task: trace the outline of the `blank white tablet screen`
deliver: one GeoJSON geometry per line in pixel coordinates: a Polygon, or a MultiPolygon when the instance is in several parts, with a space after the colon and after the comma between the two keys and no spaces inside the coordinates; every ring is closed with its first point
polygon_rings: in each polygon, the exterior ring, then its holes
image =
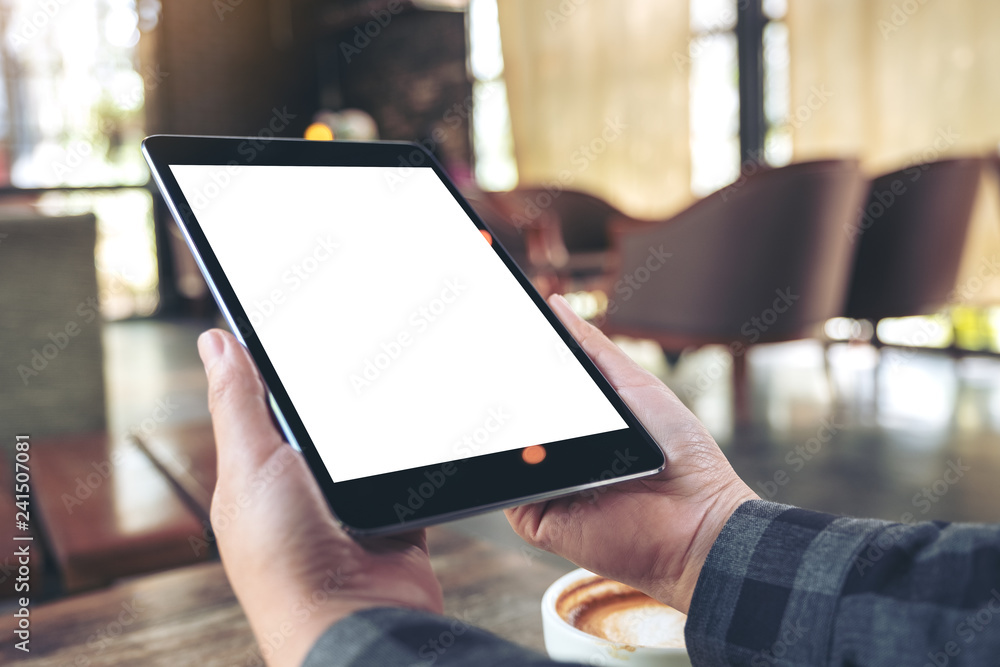
{"type": "Polygon", "coordinates": [[[430,168],[351,167],[170,165],[172,171],[333,480],[337,482],[626,428],[625,422],[561,340],[435,173],[430,168]]]}

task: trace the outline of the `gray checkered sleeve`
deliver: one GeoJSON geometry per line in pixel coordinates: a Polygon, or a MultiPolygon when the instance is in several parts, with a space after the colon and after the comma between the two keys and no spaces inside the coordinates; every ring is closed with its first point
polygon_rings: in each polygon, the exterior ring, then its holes
{"type": "MultiPolygon", "coordinates": [[[[946,667],[1000,665],[1000,526],[936,523],[898,523],[844,518],[762,501],[745,502],[729,520],[712,549],[697,583],[686,629],[687,645],[694,665],[805,666],[809,665],[946,667]]],[[[454,619],[410,610],[384,608],[357,613],[331,626],[311,650],[303,667],[416,665],[553,666],[554,661],[454,619]]]]}
{"type": "Polygon", "coordinates": [[[440,667],[473,665],[478,667],[555,667],[565,663],[555,663],[540,655],[459,620],[419,611],[395,608],[376,608],[354,614],[330,626],[313,647],[302,667],[350,667],[432,666],[440,667]]]}
{"type": "Polygon", "coordinates": [[[750,501],[741,506],[727,524],[710,553],[696,587],[685,635],[694,665],[804,666],[823,665],[950,667],[961,665],[1000,665],[1000,527],[936,522],[906,524],[843,518],[762,501],[750,501]]]}

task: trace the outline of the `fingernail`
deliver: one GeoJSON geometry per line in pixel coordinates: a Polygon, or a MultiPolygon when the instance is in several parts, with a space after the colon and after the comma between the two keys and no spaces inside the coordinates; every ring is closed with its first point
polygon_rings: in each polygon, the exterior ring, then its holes
{"type": "Polygon", "coordinates": [[[577,315],[566,299],[560,294],[555,294],[550,297],[550,301],[553,307],[556,307],[568,314],[575,316],[577,315]]]}
{"type": "Polygon", "coordinates": [[[213,330],[209,330],[200,335],[198,339],[198,348],[200,356],[207,372],[212,368],[222,355],[224,351],[225,343],[221,335],[217,332],[213,330]]]}

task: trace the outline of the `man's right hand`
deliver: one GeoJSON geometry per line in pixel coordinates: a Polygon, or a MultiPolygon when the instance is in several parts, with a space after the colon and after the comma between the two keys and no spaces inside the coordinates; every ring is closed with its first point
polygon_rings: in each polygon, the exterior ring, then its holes
{"type": "Polygon", "coordinates": [[[577,495],[506,510],[509,523],[528,543],[564,557],[589,570],[634,587],[686,613],[704,561],[727,520],[741,503],[758,496],[738,477],[707,430],[666,385],[640,367],[600,331],[577,316],[560,295],[548,300],[556,313],[661,447],[667,460],[664,471],[654,476],[604,487],[586,496],[577,495]]]}

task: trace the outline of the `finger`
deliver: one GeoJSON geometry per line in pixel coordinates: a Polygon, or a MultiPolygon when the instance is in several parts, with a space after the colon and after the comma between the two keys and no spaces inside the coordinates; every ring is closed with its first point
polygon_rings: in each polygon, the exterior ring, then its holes
{"type": "Polygon", "coordinates": [[[635,386],[645,386],[652,383],[661,384],[657,378],[636,363],[596,327],[585,321],[573,311],[569,304],[563,296],[556,294],[549,298],[548,303],[559,318],[588,355],[616,389],[635,386]]]}
{"type": "Polygon", "coordinates": [[[198,348],[207,372],[209,386],[208,395],[217,449],[219,478],[246,479],[273,455],[277,449],[284,446],[283,438],[274,427],[266,400],[266,390],[248,353],[230,333],[215,329],[204,332],[198,339],[198,348]]]}
{"type": "Polygon", "coordinates": [[[662,448],[670,441],[673,435],[681,431],[701,432],[702,428],[698,421],[671,389],[654,375],[641,367],[596,327],[586,322],[575,313],[563,297],[555,295],[548,300],[553,309],[591,359],[662,448]]]}

